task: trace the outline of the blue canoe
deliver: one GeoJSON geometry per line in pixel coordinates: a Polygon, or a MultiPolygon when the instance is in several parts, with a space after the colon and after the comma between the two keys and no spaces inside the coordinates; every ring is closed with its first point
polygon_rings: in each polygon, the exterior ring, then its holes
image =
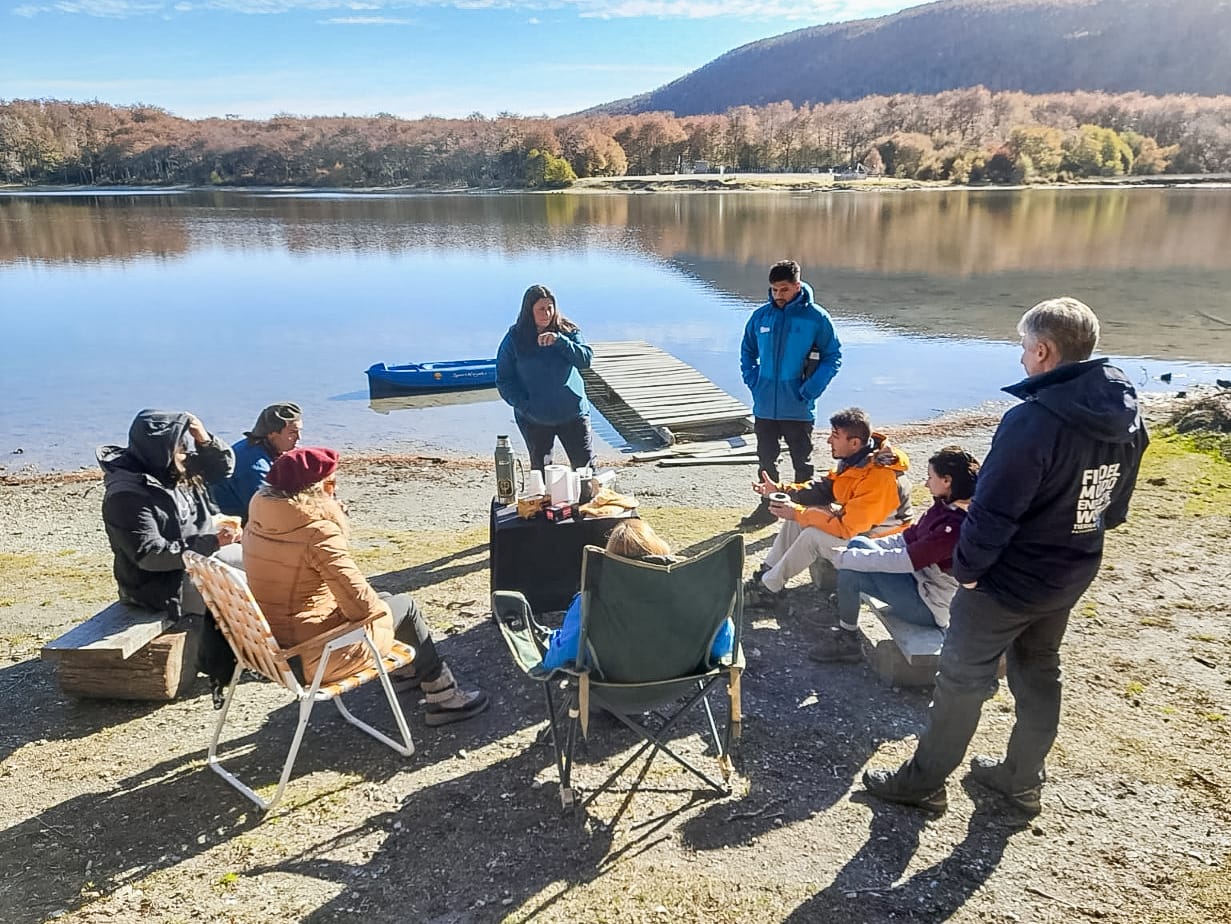
{"type": "Polygon", "coordinates": [[[431,363],[387,365],[383,363],[374,364],[366,370],[371,397],[385,397],[439,391],[450,391],[493,387],[496,377],[496,359],[435,362],[431,363]]]}

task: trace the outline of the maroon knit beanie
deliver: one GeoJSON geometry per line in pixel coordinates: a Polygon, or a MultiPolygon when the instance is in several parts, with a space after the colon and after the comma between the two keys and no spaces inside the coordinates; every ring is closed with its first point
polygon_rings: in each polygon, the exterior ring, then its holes
{"type": "Polygon", "coordinates": [[[313,484],[323,481],[336,471],[339,457],[337,451],[330,448],[318,447],[298,447],[279,456],[272,465],[266,479],[271,487],[288,494],[294,494],[313,484]]]}

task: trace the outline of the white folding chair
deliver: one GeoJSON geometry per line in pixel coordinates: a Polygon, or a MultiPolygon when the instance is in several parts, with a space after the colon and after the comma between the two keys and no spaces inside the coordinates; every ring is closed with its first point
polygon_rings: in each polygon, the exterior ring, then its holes
{"type": "Polygon", "coordinates": [[[266,619],[250,591],[244,573],[221,562],[187,550],[182,554],[188,572],[235,653],[237,665],[226,692],[208,752],[208,765],[223,778],[267,813],[280,801],[288,781],[314,704],[331,699],[345,720],[406,757],[414,754],[414,747],[407,723],[389,678],[389,672],[410,664],[416,652],[409,646],[396,640],[390,653],[382,657],[372,639],[367,622],[336,627],[292,648],[283,649],[274,637],[266,619]],[[217,757],[217,745],[243,669],[254,671],[291,692],[299,703],[299,721],[273,798],[266,801],[222,766],[217,757]],[[401,744],[353,715],[342,702],[341,695],[379,677],[393,714],[402,740],[401,744]],[[375,664],[335,682],[321,685],[331,654],[337,649],[360,642],[367,644],[375,664]],[[290,659],[324,643],[323,652],[310,687],[304,688],[289,666],[290,659]]]}

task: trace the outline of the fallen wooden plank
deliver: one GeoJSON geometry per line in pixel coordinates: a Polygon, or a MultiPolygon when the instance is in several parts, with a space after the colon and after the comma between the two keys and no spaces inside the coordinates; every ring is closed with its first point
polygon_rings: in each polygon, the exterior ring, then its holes
{"type": "Polygon", "coordinates": [[[936,626],[925,627],[907,622],[893,615],[890,607],[882,601],[867,594],[861,594],[861,599],[881,621],[908,663],[915,664],[922,660],[929,664],[933,664],[938,660],[944,640],[944,632],[936,626]]]}
{"type": "Polygon", "coordinates": [[[662,459],[657,462],[657,467],[680,467],[710,465],[748,465],[755,466],[758,462],[757,456],[717,456],[713,457],[705,456],[689,456],[662,459]]]}
{"type": "Polygon", "coordinates": [[[690,455],[685,455],[675,456],[679,459],[732,459],[736,458],[749,459],[757,459],[757,449],[731,449],[725,450],[717,449],[713,449],[706,453],[694,453],[690,455]]]}
{"type": "Polygon", "coordinates": [[[736,436],[720,440],[678,443],[670,447],[631,455],[634,461],[652,461],[673,456],[687,456],[726,452],[731,453],[743,451],[755,453],[756,447],[756,440],[754,436],[736,436]]]}

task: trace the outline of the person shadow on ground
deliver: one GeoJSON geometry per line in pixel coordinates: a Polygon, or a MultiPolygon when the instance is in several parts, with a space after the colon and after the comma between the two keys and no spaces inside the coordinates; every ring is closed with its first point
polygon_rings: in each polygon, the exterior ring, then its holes
{"type": "MultiPolygon", "coordinates": [[[[30,658],[0,669],[0,698],[8,704],[0,730],[0,764],[22,747],[31,743],[86,738],[105,729],[138,719],[159,709],[163,703],[120,700],[75,699],[64,694],[56,687],[55,668],[48,662],[30,658]],[[20,687],[20,697],[9,695],[20,687]],[[13,708],[20,701],[22,708],[13,708]]],[[[194,689],[205,692],[205,683],[203,679],[194,689]]]]}
{"type": "MultiPolygon", "coordinates": [[[[743,797],[711,806],[685,822],[680,833],[686,844],[701,851],[749,844],[770,831],[803,822],[832,807],[847,795],[853,780],[882,743],[901,739],[915,730],[927,700],[924,692],[892,689],[879,680],[867,663],[819,665],[806,657],[828,612],[799,611],[793,606],[783,613],[747,610],[743,641],[747,665],[741,683],[745,718],[742,738],[733,752],[735,763],[747,786],[743,797]]],[[[811,589],[790,591],[797,599],[811,600],[811,589]]]]}
{"type": "Polygon", "coordinates": [[[752,844],[768,832],[803,822],[837,804],[848,792],[852,774],[866,762],[876,744],[856,726],[844,705],[833,702],[826,685],[801,683],[803,671],[780,669],[763,675],[750,666],[742,682],[745,718],[742,736],[733,750],[733,759],[746,788],[743,796],[711,805],[684,822],[680,832],[684,844],[696,850],[712,850],[752,844]]]}
{"type": "MultiPolygon", "coordinates": [[[[99,780],[100,790],[74,796],[0,832],[0,919],[7,924],[33,924],[73,910],[134,883],[159,870],[175,866],[256,826],[258,819],[252,805],[203,768],[204,746],[200,752],[165,760],[141,772],[116,781],[99,780]]],[[[259,732],[240,740],[239,745],[258,744],[259,732]]],[[[96,764],[100,776],[106,765],[96,764]]]]}
{"type": "MultiPolygon", "coordinates": [[[[637,793],[614,792],[601,804],[604,814],[618,801],[616,819],[601,821],[596,812],[561,809],[552,746],[541,737],[509,758],[407,794],[397,809],[369,817],[279,862],[251,869],[246,875],[288,873],[324,880],[342,888],[340,894],[300,919],[306,924],[318,924],[357,917],[376,922],[418,921],[427,924],[474,924],[517,916],[529,920],[552,916],[553,907],[571,891],[596,881],[619,864],[671,838],[670,822],[696,802],[681,790],[678,804],[623,831],[616,850],[616,821],[637,793]],[[370,855],[351,846],[371,843],[375,837],[381,842],[370,855]]],[[[592,721],[590,739],[583,745],[583,761],[573,772],[590,780],[614,770],[621,753],[636,742],[635,736],[613,723],[592,721]]],[[[689,789],[696,783],[680,771],[676,776],[689,789]]]]}
{"type": "MultiPolygon", "coordinates": [[[[216,720],[202,681],[197,698],[174,704],[173,720],[186,724],[182,734],[199,735],[200,748],[179,754],[132,775],[111,780],[106,764],[85,762],[80,769],[60,768],[60,774],[80,777],[79,787],[96,787],[47,808],[0,832],[0,919],[9,924],[41,921],[57,913],[79,908],[252,830],[263,818],[254,805],[204,766],[205,751],[216,720]]],[[[404,773],[413,787],[415,772],[511,735],[542,720],[541,694],[510,664],[496,629],[485,620],[442,642],[442,653],[464,674],[489,690],[493,701],[489,709],[472,720],[436,728],[423,726],[414,692],[399,696],[417,749],[408,759],[350,727],[329,703],[316,704],[281,807],[275,810],[324,798],[356,785],[354,781],[380,786],[404,773]],[[323,772],[336,782],[314,783],[307,778],[323,772]]],[[[257,789],[276,782],[298,718],[298,707],[289,694],[266,681],[242,681],[218,751],[224,766],[257,789]],[[259,727],[245,731],[238,717],[265,709],[259,727]]],[[[77,702],[55,693],[51,671],[30,660],[0,672],[0,681],[46,687],[46,695],[35,707],[13,713],[0,738],[6,757],[29,742],[89,737],[145,717],[165,704],[102,700],[77,702]]],[[[392,734],[394,723],[378,681],[347,694],[346,702],[355,714],[392,734]]]]}
{"type": "Polygon", "coordinates": [[[378,590],[393,593],[416,593],[424,588],[443,583],[449,580],[469,575],[488,569],[487,544],[483,543],[441,556],[433,560],[413,565],[397,570],[369,576],[368,580],[378,590]]]}
{"type": "Polygon", "coordinates": [[[918,848],[920,833],[930,817],[920,810],[888,804],[860,792],[851,799],[867,804],[873,813],[866,841],[836,875],[831,884],[796,908],[785,921],[789,924],[810,924],[817,921],[840,920],[855,922],[878,922],[907,917],[935,924],[948,920],[984,885],[1000,863],[1012,835],[1030,828],[1029,820],[1006,812],[996,797],[967,780],[962,783],[975,804],[964,839],[945,858],[905,879],[901,879],[918,848]]]}

